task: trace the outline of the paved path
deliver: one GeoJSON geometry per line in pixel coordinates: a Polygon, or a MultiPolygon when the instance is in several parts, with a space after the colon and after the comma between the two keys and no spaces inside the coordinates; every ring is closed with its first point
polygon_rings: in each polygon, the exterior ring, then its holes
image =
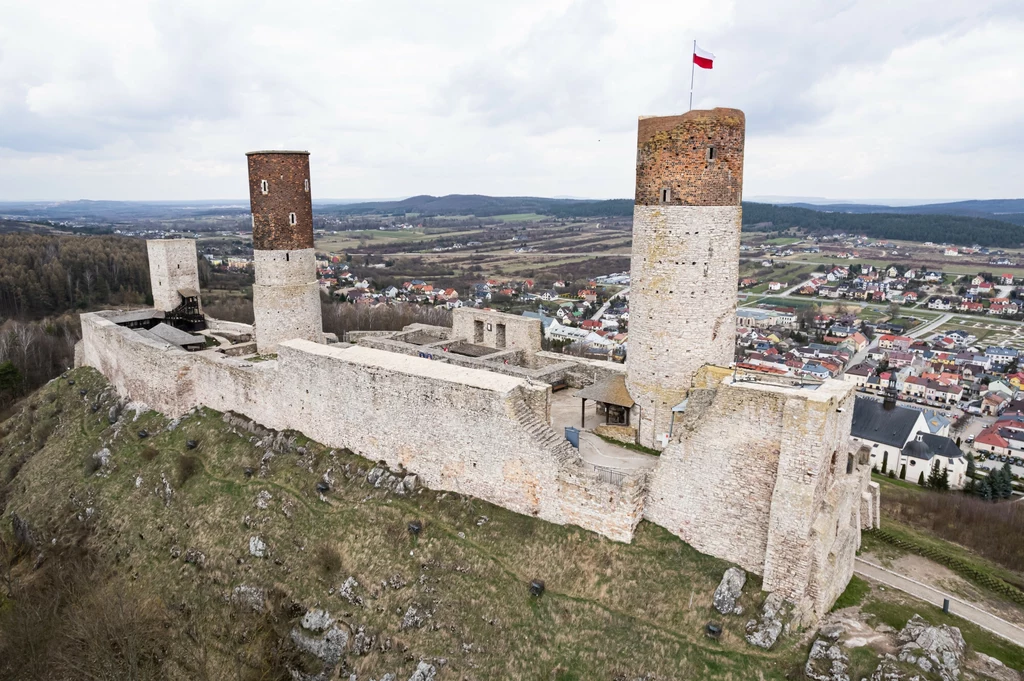
{"type": "Polygon", "coordinates": [[[593,320],[600,320],[602,315],[607,311],[611,304],[612,300],[628,293],[631,288],[627,287],[612,295],[591,318],[593,320]]]}
{"type": "Polygon", "coordinates": [[[906,593],[941,608],[945,598],[950,600],[950,612],[1020,646],[1024,646],[1024,629],[978,607],[930,586],[904,576],[875,563],[857,557],[855,565],[855,573],[859,575],[906,593]]]}
{"type": "Polygon", "coordinates": [[[587,431],[581,431],[579,452],[583,460],[595,465],[622,471],[628,471],[640,469],[652,469],[657,466],[659,457],[638,452],[614,445],[587,431]]]}
{"type": "Polygon", "coordinates": [[[915,329],[907,334],[910,337],[915,338],[919,338],[925,334],[941,326],[950,320],[954,315],[947,313],[932,321],[915,329]]]}

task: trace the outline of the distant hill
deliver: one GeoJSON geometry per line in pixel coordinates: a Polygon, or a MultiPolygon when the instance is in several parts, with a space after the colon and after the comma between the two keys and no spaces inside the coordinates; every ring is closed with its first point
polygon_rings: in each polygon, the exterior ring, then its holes
{"type": "Polygon", "coordinates": [[[535,197],[497,197],[482,195],[451,194],[444,196],[419,195],[398,201],[370,202],[319,207],[317,212],[323,214],[348,215],[403,215],[411,213],[426,217],[444,215],[471,215],[481,217],[512,214],[533,213],[570,218],[577,217],[632,216],[633,199],[591,200],[559,199],[535,197]]]}
{"type": "Polygon", "coordinates": [[[937,214],[989,218],[1024,226],[1024,199],[998,199],[994,200],[973,200],[906,206],[895,206],[841,203],[837,204],[821,204],[801,203],[783,204],[789,206],[824,212],[837,212],[857,214],[871,213],[918,214],[932,215],[937,214]]]}
{"type": "Polygon", "coordinates": [[[988,218],[933,213],[925,214],[908,214],[893,212],[876,213],[868,212],[827,212],[810,208],[753,203],[743,203],[743,230],[748,231],[773,231],[797,228],[810,233],[840,233],[861,234],[872,238],[945,243],[1007,248],[1024,245],[1024,228],[1014,223],[988,218]]]}

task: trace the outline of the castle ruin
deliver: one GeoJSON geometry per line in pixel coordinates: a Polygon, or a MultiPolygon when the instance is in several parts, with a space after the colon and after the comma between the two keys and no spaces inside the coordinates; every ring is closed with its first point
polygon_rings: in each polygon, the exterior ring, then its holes
{"type": "Polygon", "coordinates": [[[82,315],[83,339],[76,350],[76,364],[95,367],[124,395],[175,417],[199,405],[243,414],[270,428],[296,430],[329,446],[346,447],[362,456],[416,473],[427,487],[467,494],[550,522],[573,525],[628,543],[642,518],[665,528],[694,547],[763,576],[763,588],[791,601],[806,621],[825,614],[850,580],[862,529],[878,526],[878,493],[865,452],[853,450],[849,439],[854,399],[853,387],[843,382],[799,383],[743,372],[732,366],[741,211],[744,117],[738,110],[716,109],[669,117],[644,117],[639,122],[629,353],[626,366],[542,351],[540,320],[469,308],[455,309],[452,328],[416,324],[398,332],[350,332],[343,343],[323,334],[314,261],[308,154],[304,152],[255,152],[248,155],[256,274],[253,327],[205,318],[204,335],[220,344],[207,350],[146,332],[138,320],[160,317],[192,280],[164,278],[171,265],[196,257],[193,242],[149,242],[156,309],[141,313],[96,312],[82,315]],[[638,465],[618,466],[594,458],[595,444],[581,440],[576,449],[561,432],[566,403],[597,401],[617,422],[595,428],[617,439],[662,450],[658,458],[632,453],[638,465]]]}

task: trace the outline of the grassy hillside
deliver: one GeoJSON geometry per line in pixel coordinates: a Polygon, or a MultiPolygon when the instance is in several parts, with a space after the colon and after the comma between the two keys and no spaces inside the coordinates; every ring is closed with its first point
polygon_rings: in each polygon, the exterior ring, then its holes
{"type": "MultiPolygon", "coordinates": [[[[345,664],[365,679],[393,672],[405,680],[420,660],[447,659],[440,678],[534,678],[581,679],[626,677],[749,679],[757,668],[768,678],[782,678],[803,654],[792,640],[767,654],[742,640],[745,617],[728,618],[720,643],[704,637],[711,596],[726,564],[697,552],[659,528],[644,523],[633,545],[617,544],[576,528],[558,526],[518,515],[476,500],[423,490],[404,496],[371,487],[360,474],[373,465],[353,455],[329,450],[291,434],[261,469],[268,439],[227,424],[217,412],[198,412],[173,424],[155,412],[125,412],[114,426],[107,421],[115,397],[98,373],[84,368],[50,384],[18,415],[4,425],[0,469],[5,485],[4,531],[9,534],[15,517],[28,524],[34,543],[14,572],[30,579],[34,559],[75,546],[112,571],[102,579],[151,608],[168,632],[170,654],[160,673],[182,678],[196,675],[197,663],[214,679],[241,664],[239,678],[259,678],[276,670],[275,659],[311,664],[290,647],[288,634],[306,608],[319,604],[355,633],[361,626],[377,642],[365,655],[346,655],[345,664]],[[239,585],[266,590],[268,605],[263,613],[244,612],[225,601],[239,585]],[[362,605],[341,598],[338,588],[354,576],[362,605]],[[269,548],[265,559],[249,555],[250,537],[259,537],[269,548]],[[531,579],[544,579],[547,589],[541,599],[529,596],[531,579]],[[314,485],[327,473],[334,482],[322,501],[314,485]],[[422,626],[402,627],[411,606],[422,615],[422,626]],[[418,539],[408,533],[407,523],[417,518],[425,525],[418,539]],[[109,465],[100,467],[92,455],[108,447],[109,465]],[[203,553],[202,568],[184,559],[197,551],[203,553]]],[[[759,604],[758,588],[749,582],[743,604],[748,612],[759,604]]]]}
{"type": "MultiPolygon", "coordinates": [[[[811,641],[798,631],[782,638],[771,652],[752,647],[743,640],[744,624],[763,599],[757,578],[749,578],[741,602],[746,614],[724,618],[711,610],[711,596],[727,564],[697,552],[660,528],[643,522],[632,545],[615,543],[574,527],[556,526],[465,497],[421,489],[402,494],[368,482],[366,472],[375,465],[348,452],[329,450],[294,433],[271,433],[238,418],[202,409],[174,422],[137,404],[121,410],[112,389],[93,369],[79,369],[49,383],[0,429],[0,678],[287,679],[295,668],[316,678],[380,679],[387,672],[405,681],[422,661],[437,668],[437,680],[458,679],[798,679],[811,641]],[[296,642],[310,638],[298,623],[309,607],[327,610],[348,639],[336,676],[314,676],[324,668],[296,642]],[[709,619],[722,623],[725,631],[717,642],[703,633],[709,619]],[[528,592],[531,579],[543,579],[547,589],[539,599],[528,592]],[[418,537],[407,531],[412,520],[423,522],[418,537]],[[326,479],[331,488],[320,496],[316,484],[326,479]]],[[[877,623],[920,612],[935,617],[934,608],[856,583],[844,603],[877,623]]],[[[1019,649],[994,646],[984,632],[969,630],[969,645],[1024,660],[1019,649]]],[[[878,650],[857,649],[851,671],[867,677],[877,663],[878,650]]]]}

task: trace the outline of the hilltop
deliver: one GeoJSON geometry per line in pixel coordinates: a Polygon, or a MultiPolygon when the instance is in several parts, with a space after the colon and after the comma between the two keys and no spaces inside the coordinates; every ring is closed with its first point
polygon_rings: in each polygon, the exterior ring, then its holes
{"type": "MultiPolygon", "coordinates": [[[[8,582],[0,578],[0,675],[10,678],[51,678],[62,671],[105,669],[110,678],[290,678],[290,670],[304,670],[305,678],[330,678],[314,654],[337,657],[337,670],[364,679],[462,679],[784,679],[801,673],[813,632],[792,632],[767,652],[744,642],[745,616],[720,616],[709,607],[726,562],[702,555],[655,525],[642,524],[632,545],[616,543],[587,532],[522,516],[470,498],[427,490],[346,451],[329,450],[297,433],[274,433],[235,416],[199,409],[173,422],[139,404],[122,403],[98,373],[81,368],[45,386],[0,428],[2,544],[17,549],[8,582]],[[712,640],[703,631],[710,619],[724,625],[721,640],[712,640]],[[542,597],[530,596],[530,581],[540,579],[547,585],[542,597]],[[418,536],[408,531],[413,520],[422,523],[418,536]]],[[[919,612],[938,621],[937,610],[857,582],[841,600],[846,618],[893,624],[919,612]]],[[[962,623],[969,646],[1020,664],[1024,653],[962,623]]],[[[868,676],[878,663],[878,651],[868,647],[851,652],[851,670],[868,676]]],[[[749,614],[760,606],[759,581],[751,575],[738,604],[749,614]]]]}

